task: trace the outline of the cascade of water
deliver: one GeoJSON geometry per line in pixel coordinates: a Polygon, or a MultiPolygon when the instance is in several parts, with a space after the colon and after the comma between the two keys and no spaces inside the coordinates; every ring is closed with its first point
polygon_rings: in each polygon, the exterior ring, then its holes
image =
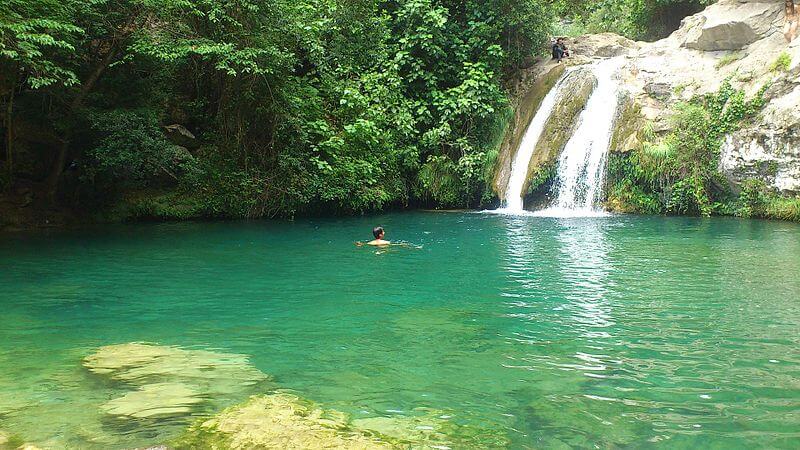
{"type": "Polygon", "coordinates": [[[557,98],[567,71],[543,99],[535,115],[525,133],[512,165],[511,174],[505,192],[505,200],[502,211],[512,213],[523,213],[523,189],[528,172],[528,168],[531,158],[543,131],[546,122],[551,115],[555,107],[557,98]]]}
{"type": "Polygon", "coordinates": [[[595,64],[592,69],[597,79],[597,85],[580,116],[578,127],[567,143],[559,159],[554,190],[557,194],[553,206],[535,214],[546,216],[588,216],[605,214],[597,207],[605,178],[605,167],[618,105],[618,83],[613,77],[624,61],[620,58],[614,58],[595,64]]]}

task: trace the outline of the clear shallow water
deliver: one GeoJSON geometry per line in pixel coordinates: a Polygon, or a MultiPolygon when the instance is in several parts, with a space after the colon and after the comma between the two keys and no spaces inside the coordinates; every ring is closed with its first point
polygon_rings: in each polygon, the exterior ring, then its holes
{"type": "Polygon", "coordinates": [[[410,213],[367,218],[272,223],[268,222],[115,226],[46,235],[0,235],[0,428],[51,448],[120,448],[158,444],[178,432],[184,424],[165,421],[135,426],[103,417],[97,408],[120,388],[88,376],[79,360],[101,345],[143,341],[248,354],[259,369],[275,377],[275,384],[355,417],[414,413],[416,407],[446,411],[454,421],[502,429],[515,448],[600,447],[797,448],[800,436],[800,228],[795,224],[746,220],[620,217],[563,219],[460,213],[410,213]],[[388,227],[387,237],[422,245],[422,249],[356,249],[352,241],[366,238],[376,222],[388,227]]]}

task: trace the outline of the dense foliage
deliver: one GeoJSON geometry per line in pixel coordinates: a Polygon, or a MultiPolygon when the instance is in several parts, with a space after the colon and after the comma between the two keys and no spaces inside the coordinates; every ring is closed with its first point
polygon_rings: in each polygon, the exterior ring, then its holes
{"type": "MultiPolygon", "coordinates": [[[[0,189],[34,193],[39,203],[108,211],[121,217],[264,217],[336,212],[353,213],[407,205],[450,207],[476,206],[494,199],[490,185],[499,146],[511,114],[503,80],[544,51],[555,23],[566,23],[585,31],[614,31],[638,38],[657,37],[677,26],[675,21],[707,4],[708,0],[462,0],[266,0],[7,0],[0,3],[0,109],[3,120],[0,189]]],[[[797,218],[798,202],[783,201],[756,182],[745,184],[741,198],[733,198],[715,166],[722,137],[761,105],[726,84],[720,92],[679,106],[673,134],[663,139],[650,135],[640,150],[611,159],[610,201],[628,210],[651,213],[709,214],[713,212],[797,218]]],[[[554,171],[552,166],[537,176],[532,189],[543,187],[554,171]]],[[[786,70],[788,55],[779,55],[772,70],[786,70]]]]}
{"type": "Polygon", "coordinates": [[[41,184],[52,202],[70,201],[91,208],[119,202],[120,198],[136,199],[138,214],[164,216],[270,216],[312,211],[366,211],[394,204],[429,203],[444,206],[476,205],[487,191],[486,180],[509,108],[501,77],[545,49],[552,17],[550,5],[540,0],[354,0],[267,0],[9,0],[0,5],[0,93],[4,102],[5,185],[26,179],[41,184]],[[167,139],[163,125],[181,124],[198,138],[189,143],[167,139]]]}
{"type": "Polygon", "coordinates": [[[764,105],[763,90],[752,99],[747,99],[743,91],[734,89],[727,80],[716,93],[698,97],[689,102],[677,106],[673,118],[673,131],[661,138],[650,131],[645,131],[642,146],[630,152],[613,154],[609,162],[609,204],[616,209],[649,214],[681,214],[698,215],[725,214],[749,217],[766,217],[795,220],[800,220],[800,199],[788,199],[771,192],[763,182],[752,180],[744,183],[739,194],[733,192],[724,176],[717,169],[724,136],[740,127],[743,121],[753,117],[764,105]]]}
{"type": "Polygon", "coordinates": [[[568,25],[563,31],[569,34],[588,32],[614,32],[635,39],[651,40],[665,37],[677,28],[682,18],[700,11],[717,0],[591,0],[581,1],[559,0],[555,2],[559,15],[566,19],[568,25]]]}

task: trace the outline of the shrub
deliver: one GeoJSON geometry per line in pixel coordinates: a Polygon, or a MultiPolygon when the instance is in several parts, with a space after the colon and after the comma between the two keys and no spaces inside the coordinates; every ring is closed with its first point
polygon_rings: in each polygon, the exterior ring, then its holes
{"type": "Polygon", "coordinates": [[[677,105],[671,118],[673,131],[663,137],[656,136],[650,128],[643,131],[644,144],[627,155],[612,157],[609,167],[610,178],[609,199],[619,209],[640,212],[661,212],[707,216],[718,210],[717,206],[730,196],[727,182],[717,168],[723,136],[738,128],[743,120],[754,115],[763,105],[764,87],[754,99],[746,99],[743,91],[734,89],[727,79],[718,92],[695,98],[688,102],[677,105]]]}
{"type": "Polygon", "coordinates": [[[786,51],[782,52],[770,66],[770,72],[784,72],[788,71],[791,65],[791,57],[786,51]]]}
{"type": "Polygon", "coordinates": [[[734,52],[725,55],[716,62],[715,67],[719,69],[743,58],[743,54],[739,52],[734,52]]]}

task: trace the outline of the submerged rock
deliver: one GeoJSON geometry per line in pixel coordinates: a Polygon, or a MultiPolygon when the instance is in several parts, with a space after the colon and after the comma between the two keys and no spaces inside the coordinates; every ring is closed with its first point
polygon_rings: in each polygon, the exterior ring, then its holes
{"type": "Polygon", "coordinates": [[[421,416],[407,416],[374,417],[352,420],[342,412],[324,409],[291,393],[280,392],[268,395],[251,397],[246,403],[226,409],[210,419],[199,422],[188,429],[184,435],[173,443],[175,448],[249,449],[255,448],[308,449],[338,448],[357,449],[396,449],[421,448],[438,449],[461,448],[506,448],[510,443],[500,427],[478,427],[458,425],[450,421],[450,416],[434,410],[420,410],[421,416]]]}
{"type": "Polygon", "coordinates": [[[457,445],[453,436],[448,436],[447,430],[453,431],[453,426],[443,419],[435,416],[428,415],[426,416],[405,416],[377,417],[358,419],[352,422],[355,428],[375,433],[386,438],[391,439],[404,446],[410,446],[414,448],[435,448],[439,449],[452,448],[465,448],[461,445],[457,445]]]}
{"type": "Polygon", "coordinates": [[[112,379],[136,385],[178,380],[216,390],[252,385],[268,379],[266,375],[251,365],[247,355],[221,353],[204,350],[188,350],[175,347],[137,343],[103,346],[98,351],[84,359],[83,364],[88,370],[94,373],[107,376],[112,379]]]}
{"type": "Polygon", "coordinates": [[[203,401],[202,394],[198,388],[176,383],[159,383],[145,386],[137,390],[110,401],[100,407],[109,414],[119,416],[126,416],[136,418],[159,418],[185,415],[191,413],[193,407],[203,401]]]}
{"type": "Polygon", "coordinates": [[[129,418],[150,419],[188,415],[204,402],[212,402],[217,398],[252,394],[252,387],[269,379],[266,375],[251,365],[246,355],[220,353],[203,350],[188,350],[175,347],[135,343],[105,346],[83,360],[83,365],[91,372],[131,386],[137,389],[103,404],[100,408],[110,415],[129,418]]]}
{"type": "Polygon", "coordinates": [[[191,427],[184,436],[175,443],[176,448],[215,448],[246,449],[256,448],[309,449],[343,448],[354,449],[387,449],[395,447],[377,437],[348,427],[346,416],[339,412],[324,410],[291,394],[279,393],[277,394],[254,397],[245,403],[225,410],[213,418],[191,427]]]}

